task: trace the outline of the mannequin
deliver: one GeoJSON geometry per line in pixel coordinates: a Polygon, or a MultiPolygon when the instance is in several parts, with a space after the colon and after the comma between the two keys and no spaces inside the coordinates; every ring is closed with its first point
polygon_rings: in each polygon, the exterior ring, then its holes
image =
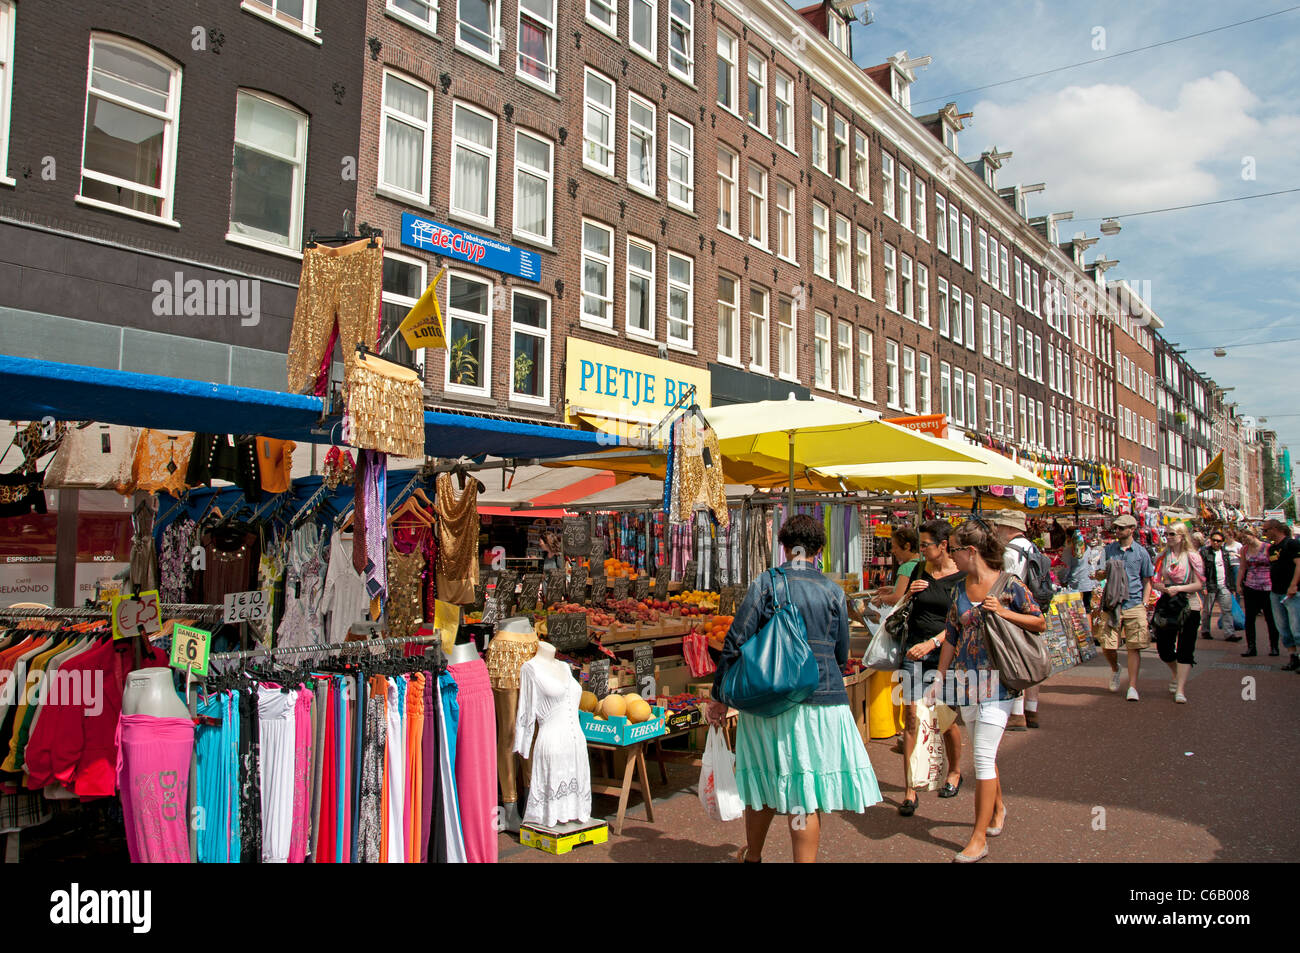
{"type": "Polygon", "coordinates": [[[455,645],[448,659],[449,664],[453,665],[473,661],[479,659],[479,652],[473,640],[471,640],[461,643],[455,645]]]}
{"type": "MultiPolygon", "coordinates": [[[[498,780],[506,830],[516,834],[521,826],[516,775],[516,756],[513,750],[519,691],[519,673],[524,663],[536,655],[539,643],[528,618],[506,620],[500,625],[488,649],[488,668],[493,691],[497,730],[497,758],[498,780]]],[[[528,764],[525,760],[522,764],[525,787],[530,779],[528,764]]]]}
{"type": "Polygon", "coordinates": [[[461,629],[458,637],[467,639],[455,645],[449,657],[448,673],[456,684],[455,779],[466,861],[470,863],[496,863],[498,854],[497,763],[494,756],[497,746],[494,700],[488,667],[481,657],[472,630],[461,629]]]}
{"type": "Polygon", "coordinates": [[[125,684],[122,703],[122,715],[140,715],[189,719],[190,715],[187,707],[173,687],[171,669],[158,667],[138,670],[128,674],[125,684]]]}
{"type": "Polygon", "coordinates": [[[587,822],[591,817],[591,784],[586,742],[578,714],[581,690],[568,665],[556,659],[555,647],[547,642],[539,642],[537,654],[521,668],[519,707],[515,733],[515,752],[529,755],[532,775],[524,823],[552,830],[571,821],[587,822]]]}

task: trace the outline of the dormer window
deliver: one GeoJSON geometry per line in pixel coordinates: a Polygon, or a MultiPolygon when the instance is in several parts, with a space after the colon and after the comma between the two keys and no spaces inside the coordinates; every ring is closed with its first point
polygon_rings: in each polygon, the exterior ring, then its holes
{"type": "Polygon", "coordinates": [[[944,122],[943,127],[943,138],[944,144],[953,154],[958,154],[958,138],[957,131],[951,126],[944,122]]]}
{"type": "Polygon", "coordinates": [[[832,12],[827,16],[829,38],[834,45],[847,55],[851,56],[849,24],[836,13],[832,12]]]}

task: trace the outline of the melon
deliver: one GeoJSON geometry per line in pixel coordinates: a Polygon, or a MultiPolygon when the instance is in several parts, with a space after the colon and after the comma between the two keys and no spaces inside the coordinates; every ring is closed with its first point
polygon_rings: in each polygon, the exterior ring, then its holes
{"type": "Polygon", "coordinates": [[[627,718],[630,723],[640,723],[649,721],[653,714],[651,706],[643,700],[637,699],[629,704],[627,708],[627,718]]]}
{"type": "Polygon", "coordinates": [[[616,694],[610,694],[602,701],[600,710],[607,718],[612,717],[621,717],[626,715],[627,711],[627,705],[622,695],[616,694]]]}
{"type": "Polygon", "coordinates": [[[643,701],[642,697],[636,693],[628,693],[623,695],[625,702],[630,706],[635,701],[643,701]]]}
{"type": "Polygon", "coordinates": [[[588,712],[595,712],[598,703],[596,696],[592,693],[588,691],[583,691],[581,695],[580,703],[579,707],[581,711],[588,712]]]}

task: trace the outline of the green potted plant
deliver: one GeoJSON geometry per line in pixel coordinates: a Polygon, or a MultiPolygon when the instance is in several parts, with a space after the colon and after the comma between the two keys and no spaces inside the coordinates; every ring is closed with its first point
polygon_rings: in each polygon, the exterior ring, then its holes
{"type": "Polygon", "coordinates": [[[516,354],[514,365],[514,390],[518,393],[522,391],[534,366],[534,361],[523,351],[516,354]]]}
{"type": "Polygon", "coordinates": [[[476,378],[478,365],[477,359],[470,351],[470,347],[478,340],[467,333],[454,341],[449,348],[450,378],[454,383],[467,386],[477,386],[476,378]]]}

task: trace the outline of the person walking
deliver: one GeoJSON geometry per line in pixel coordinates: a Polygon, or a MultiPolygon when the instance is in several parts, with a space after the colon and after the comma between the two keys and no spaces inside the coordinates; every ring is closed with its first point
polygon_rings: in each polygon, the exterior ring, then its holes
{"type": "Polygon", "coordinates": [[[918,531],[909,526],[901,526],[894,529],[891,536],[891,553],[898,567],[894,587],[879,587],[874,596],[874,601],[883,605],[892,606],[902,601],[908,590],[910,583],[909,578],[915,567],[920,554],[918,531]]]}
{"type": "Polygon", "coordinates": [[[1107,578],[1113,560],[1121,561],[1126,576],[1127,596],[1121,604],[1117,620],[1102,612],[1101,646],[1112,672],[1109,685],[1110,691],[1117,692],[1120,686],[1118,659],[1119,646],[1122,641],[1127,649],[1129,684],[1127,700],[1139,701],[1137,686],[1141,663],[1141,651],[1150,645],[1147,610],[1154,573],[1153,561],[1147,548],[1135,542],[1134,535],[1137,524],[1133,516],[1125,514],[1116,518],[1112,525],[1116,538],[1105,549],[1106,566],[1095,576],[1099,580],[1107,578]]]}
{"type": "Polygon", "coordinates": [[[1273,612],[1270,598],[1271,582],[1268,546],[1252,528],[1244,528],[1239,531],[1241,542],[1239,566],[1237,574],[1237,590],[1243,609],[1247,650],[1241,657],[1256,657],[1256,624],[1258,616],[1262,615],[1266,622],[1270,645],[1269,657],[1279,656],[1279,632],[1273,612]]]}
{"type": "Polygon", "coordinates": [[[1240,641],[1241,637],[1236,634],[1231,608],[1233,591],[1237,589],[1236,578],[1237,569],[1226,545],[1226,538],[1223,530],[1216,530],[1211,533],[1209,545],[1199,551],[1205,573],[1205,592],[1204,607],[1200,619],[1200,637],[1212,640],[1210,632],[1212,610],[1217,605],[1219,609],[1218,628],[1224,635],[1224,640],[1230,642],[1240,641]]]}
{"type": "MultiPolygon", "coordinates": [[[[918,702],[922,701],[927,680],[933,681],[939,665],[940,653],[947,636],[946,628],[948,611],[952,603],[955,589],[966,577],[958,569],[949,552],[951,525],[943,520],[931,520],[920,526],[920,549],[925,561],[923,568],[909,589],[912,606],[908,622],[908,633],[903,647],[905,656],[900,671],[900,684],[905,715],[903,747],[905,790],[899,814],[907,818],[914,814],[918,804],[914,783],[908,769],[918,738],[918,702]]],[[[955,797],[960,790],[963,780],[960,771],[962,740],[961,729],[955,722],[942,734],[950,770],[938,795],[941,799],[955,797]]]]}
{"type": "MultiPolygon", "coordinates": [[[[823,525],[807,514],[796,514],[783,524],[777,538],[792,558],[780,567],[790,598],[802,616],[809,645],[819,668],[819,686],[811,697],[777,715],[766,717],[740,712],[735,743],[735,778],[745,809],[746,844],[737,857],[742,862],[759,862],[775,814],[788,815],[794,858],[797,863],[815,863],[818,854],[821,812],[848,810],[860,813],[881,800],[878,784],[851,709],[840,668],[849,658],[849,615],[844,591],[814,567],[826,541],[823,525]]],[[[763,628],[776,612],[772,573],[763,573],[750,585],[737,611],[724,643],[707,712],[709,724],[720,725],[729,707],[719,694],[728,668],[738,660],[742,646],[763,628]]]]}
{"type": "MultiPolygon", "coordinates": [[[[1004,548],[1003,569],[1023,582],[1027,581],[1031,555],[1040,552],[1037,546],[1025,535],[1026,519],[1024,514],[1014,510],[1005,509],[996,513],[991,520],[996,537],[1004,548]]],[[[1039,684],[1026,689],[1022,697],[1016,699],[1008,726],[1009,730],[1016,731],[1039,727],[1039,684]]],[[[1046,612],[1050,606],[1039,603],[1040,611],[1046,612]]]]}
{"type": "Polygon", "coordinates": [[[1268,556],[1270,568],[1271,594],[1270,598],[1275,622],[1283,646],[1288,648],[1289,659],[1283,670],[1300,670],[1300,657],[1296,654],[1300,645],[1300,599],[1297,595],[1297,587],[1300,583],[1300,543],[1290,533],[1284,523],[1271,518],[1263,523],[1263,531],[1269,543],[1268,556]]]}
{"type": "Polygon", "coordinates": [[[1200,594],[1205,588],[1206,569],[1186,524],[1171,525],[1166,532],[1167,545],[1161,557],[1161,569],[1151,586],[1162,595],[1155,608],[1155,636],[1160,659],[1169,666],[1171,674],[1169,689],[1176,703],[1186,704],[1186,680],[1195,661],[1196,634],[1200,627],[1203,601],[1200,594]]]}
{"type": "Polygon", "coordinates": [[[1103,550],[1096,542],[1095,536],[1090,540],[1086,539],[1082,530],[1077,528],[1072,531],[1063,548],[1063,560],[1065,568],[1064,584],[1067,589],[1080,592],[1086,609],[1091,610],[1093,590],[1096,584],[1093,576],[1102,566],[1103,550]]]}
{"type": "Polygon", "coordinates": [[[952,554],[955,565],[966,576],[956,589],[956,599],[949,611],[939,666],[940,683],[931,687],[931,695],[937,699],[939,684],[944,685],[948,699],[962,706],[963,722],[971,729],[975,771],[975,821],[968,843],[953,858],[956,863],[974,863],[988,856],[987,838],[1001,835],[1008,815],[995,757],[1017,693],[1001,683],[987,649],[983,628],[984,615],[991,612],[1035,635],[1045,632],[1047,620],[1025,584],[1003,570],[1003,546],[991,528],[981,520],[968,520],[955,532],[952,554]],[[1006,584],[1000,599],[989,594],[1000,580],[1006,584]],[[950,668],[956,676],[950,686],[947,677],[950,668]]]}

